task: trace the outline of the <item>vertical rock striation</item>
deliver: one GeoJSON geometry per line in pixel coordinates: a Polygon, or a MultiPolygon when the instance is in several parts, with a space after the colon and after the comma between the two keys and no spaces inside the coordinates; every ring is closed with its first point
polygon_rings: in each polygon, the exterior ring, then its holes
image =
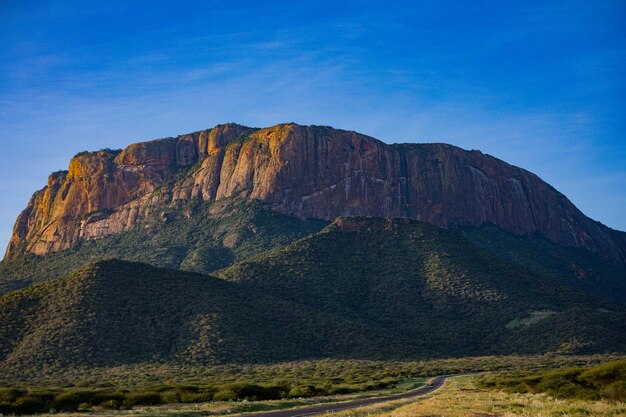
{"type": "Polygon", "coordinates": [[[173,216],[190,216],[189,203],[195,200],[212,201],[234,197],[261,201],[273,210],[290,215],[331,220],[339,216],[382,216],[414,218],[445,227],[491,223],[517,234],[540,234],[557,243],[591,250],[622,262],[626,260],[626,239],[623,233],[612,230],[586,217],[564,196],[533,174],[477,151],[467,151],[447,144],[407,144],[389,145],[368,136],[327,127],[284,124],[264,129],[252,129],[233,124],[225,124],[212,129],[178,137],[134,144],[119,152],[107,150],[77,155],[70,163],[69,170],[52,174],[46,187],[36,193],[17,220],[6,256],[11,257],[26,253],[45,254],[68,248],[82,239],[99,237],[128,230],[147,220],[166,221],[173,216]]]}

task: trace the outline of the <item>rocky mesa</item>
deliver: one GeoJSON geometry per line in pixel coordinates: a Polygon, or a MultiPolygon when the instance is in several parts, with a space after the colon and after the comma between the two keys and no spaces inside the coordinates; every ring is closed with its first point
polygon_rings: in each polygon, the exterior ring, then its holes
{"type": "Polygon", "coordinates": [[[468,151],[446,144],[387,144],[366,135],[322,126],[303,126],[291,123],[260,129],[254,129],[234,124],[219,125],[211,129],[171,138],[133,144],[120,151],[105,150],[78,154],[70,162],[69,170],[52,173],[45,188],[36,192],[17,220],[6,254],[7,259],[29,253],[42,255],[69,248],[82,239],[91,239],[132,229],[147,221],[166,222],[172,218],[194,215],[190,208],[194,201],[214,201],[226,198],[254,199],[281,213],[299,217],[331,220],[339,216],[368,216],[405,217],[429,222],[443,227],[474,226],[490,223],[520,235],[540,235],[558,244],[586,249],[621,262],[626,262],[626,234],[611,229],[586,217],[564,196],[534,174],[477,151],[468,151]]]}

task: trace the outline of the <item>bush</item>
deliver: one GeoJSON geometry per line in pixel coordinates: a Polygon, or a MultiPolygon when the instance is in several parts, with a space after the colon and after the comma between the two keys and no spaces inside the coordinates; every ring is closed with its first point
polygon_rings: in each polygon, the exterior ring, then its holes
{"type": "Polygon", "coordinates": [[[611,384],[601,389],[601,397],[607,399],[611,401],[617,401],[626,402],[626,380],[618,381],[611,384]]]}
{"type": "Polygon", "coordinates": [[[522,382],[522,383],[515,385],[511,387],[510,391],[516,393],[526,393],[533,392],[533,390],[531,386],[526,382],[522,382]]]}
{"type": "Polygon", "coordinates": [[[14,405],[15,413],[18,414],[31,414],[40,413],[46,411],[49,405],[45,402],[41,401],[41,399],[28,397],[21,397],[15,401],[14,405]]]}
{"type": "Polygon", "coordinates": [[[161,396],[162,402],[166,404],[177,403],[181,402],[181,398],[180,393],[174,390],[169,390],[161,393],[161,396]]]}
{"type": "Polygon", "coordinates": [[[102,402],[98,405],[104,409],[111,410],[119,409],[123,402],[115,399],[111,399],[102,402]]]}
{"type": "Polygon", "coordinates": [[[4,402],[11,403],[15,401],[21,396],[27,393],[27,391],[19,389],[11,388],[7,388],[5,389],[0,389],[0,403],[4,402]]]}
{"type": "Polygon", "coordinates": [[[597,387],[607,385],[617,381],[626,381],[626,361],[620,362],[612,362],[597,366],[581,373],[578,379],[586,383],[597,387]]]}
{"type": "Polygon", "coordinates": [[[125,406],[130,407],[137,405],[158,405],[163,403],[161,396],[158,392],[150,391],[143,392],[132,392],[127,395],[123,403],[125,406]]]}
{"type": "Polygon", "coordinates": [[[278,399],[282,398],[287,390],[287,387],[277,385],[267,386],[245,383],[240,383],[236,384],[231,384],[224,387],[224,389],[233,391],[236,395],[238,399],[243,399],[253,401],[278,399]]]}
{"type": "Polygon", "coordinates": [[[347,385],[334,385],[336,386],[332,386],[328,392],[329,394],[334,395],[347,394],[359,391],[358,387],[351,386],[347,385]]]}
{"type": "Polygon", "coordinates": [[[5,401],[1,401],[3,402],[0,402],[0,414],[3,415],[14,414],[17,412],[15,407],[13,403],[5,401]]]}
{"type": "Polygon", "coordinates": [[[537,393],[543,392],[557,398],[573,398],[587,400],[596,400],[601,397],[614,401],[626,401],[626,361],[598,365],[589,369],[574,368],[542,371],[530,375],[518,373],[513,373],[494,375],[478,378],[477,381],[480,386],[493,389],[503,389],[510,392],[524,393],[528,392],[537,393]]]}
{"type": "Polygon", "coordinates": [[[78,411],[87,411],[91,409],[92,408],[92,404],[90,403],[80,403],[77,408],[78,411]]]}
{"type": "Polygon", "coordinates": [[[222,389],[216,392],[213,396],[213,400],[216,401],[235,401],[238,399],[238,395],[233,390],[228,388],[229,389],[222,389]]]}
{"type": "Polygon", "coordinates": [[[184,403],[196,403],[209,401],[213,398],[212,394],[208,393],[198,393],[188,392],[184,392],[180,394],[180,401],[184,403]]]}
{"type": "Polygon", "coordinates": [[[120,404],[124,401],[125,397],[124,393],[116,392],[100,392],[93,396],[90,402],[94,405],[99,405],[103,406],[104,403],[107,403],[112,401],[116,402],[120,404]]]}
{"type": "Polygon", "coordinates": [[[25,397],[44,403],[48,403],[52,402],[55,397],[56,393],[55,392],[47,391],[42,391],[34,390],[23,396],[21,398],[25,397]]]}
{"type": "Polygon", "coordinates": [[[326,391],[313,385],[300,385],[292,388],[289,392],[288,396],[292,398],[309,397],[313,397],[317,396],[326,395],[327,393],[326,391]]]}
{"type": "Polygon", "coordinates": [[[75,411],[78,409],[78,405],[83,402],[82,396],[79,393],[70,391],[71,392],[64,392],[56,396],[52,405],[55,410],[60,411],[75,411]]]}

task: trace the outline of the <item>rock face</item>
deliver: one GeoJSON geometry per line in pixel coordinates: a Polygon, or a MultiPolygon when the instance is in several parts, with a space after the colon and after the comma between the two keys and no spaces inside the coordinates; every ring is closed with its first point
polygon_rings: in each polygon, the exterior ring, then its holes
{"type": "Polygon", "coordinates": [[[45,188],[36,192],[17,220],[6,256],[12,257],[27,253],[44,254],[68,248],[82,239],[99,237],[128,230],[145,221],[167,221],[173,217],[194,215],[189,204],[195,200],[213,201],[225,198],[255,199],[284,214],[330,220],[340,216],[371,216],[408,217],[447,227],[492,223],[517,234],[539,234],[559,244],[588,249],[622,262],[626,261],[626,239],[623,233],[612,230],[586,217],[564,196],[533,174],[477,151],[466,151],[447,144],[411,144],[389,145],[368,136],[327,127],[284,124],[260,130],[227,124],[192,134],[130,145],[122,151],[101,151],[76,155],[68,170],[52,174],[45,188]]]}

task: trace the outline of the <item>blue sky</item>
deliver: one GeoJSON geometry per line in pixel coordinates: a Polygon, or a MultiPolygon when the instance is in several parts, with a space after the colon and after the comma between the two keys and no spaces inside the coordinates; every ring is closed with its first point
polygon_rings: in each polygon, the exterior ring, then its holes
{"type": "Polygon", "coordinates": [[[44,186],[49,172],[66,168],[71,157],[79,151],[123,147],[133,142],[195,131],[228,121],[259,127],[291,121],[303,124],[320,124],[359,131],[389,142],[447,142],[469,149],[478,149],[536,173],[571,199],[585,214],[612,227],[626,231],[626,12],[625,1],[311,1],[109,1],[105,2],[0,0],[0,246],[6,246],[14,221],[34,191],[44,186]]]}

